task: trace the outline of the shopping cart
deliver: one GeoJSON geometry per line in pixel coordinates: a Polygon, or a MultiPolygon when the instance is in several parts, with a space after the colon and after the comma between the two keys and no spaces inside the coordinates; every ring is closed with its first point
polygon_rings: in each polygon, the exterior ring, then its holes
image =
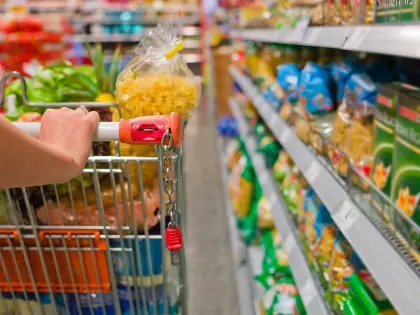
{"type": "MultiPolygon", "coordinates": [[[[19,314],[44,315],[103,314],[131,314],[136,315],[187,314],[184,277],[185,261],[181,235],[183,204],[182,167],[183,121],[176,112],[166,116],[145,117],[117,122],[101,122],[94,137],[95,141],[114,142],[118,154],[119,142],[137,145],[153,145],[156,149],[155,157],[91,156],[82,175],[66,183],[43,186],[0,190],[0,315],[19,314]],[[144,187],[142,169],[145,164],[158,169],[156,184],[152,187],[144,187]]],[[[24,102],[29,106],[44,107],[79,107],[81,103],[30,103],[27,98],[24,78],[19,73],[9,73],[0,82],[0,106],[4,100],[4,84],[9,77],[14,76],[22,81],[24,102]]],[[[36,138],[39,133],[40,123],[13,123],[36,138]]],[[[87,107],[117,106],[105,103],[82,103],[87,107]]]]}

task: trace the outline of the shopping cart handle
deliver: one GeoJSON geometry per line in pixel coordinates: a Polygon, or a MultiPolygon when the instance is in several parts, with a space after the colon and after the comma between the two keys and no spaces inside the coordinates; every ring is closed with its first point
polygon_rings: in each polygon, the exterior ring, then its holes
{"type": "MultiPolygon", "coordinates": [[[[170,115],[154,116],[148,116],[127,120],[122,120],[119,122],[100,122],[94,136],[94,141],[120,141],[129,144],[142,144],[146,145],[161,144],[167,130],[170,130],[172,141],[172,147],[178,147],[182,145],[184,133],[183,131],[184,125],[182,118],[178,113],[171,113],[170,115]]],[[[41,122],[14,122],[13,125],[34,137],[39,138],[41,122]]]]}

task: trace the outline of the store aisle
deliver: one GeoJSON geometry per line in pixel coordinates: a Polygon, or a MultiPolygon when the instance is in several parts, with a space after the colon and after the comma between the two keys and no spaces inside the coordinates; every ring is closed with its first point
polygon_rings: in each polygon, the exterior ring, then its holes
{"type": "Polygon", "coordinates": [[[202,105],[189,122],[186,131],[185,176],[187,211],[188,211],[186,228],[187,238],[187,246],[186,250],[187,260],[188,297],[189,315],[239,315],[236,282],[226,214],[224,207],[224,198],[218,156],[215,139],[215,129],[213,119],[202,105]]]}

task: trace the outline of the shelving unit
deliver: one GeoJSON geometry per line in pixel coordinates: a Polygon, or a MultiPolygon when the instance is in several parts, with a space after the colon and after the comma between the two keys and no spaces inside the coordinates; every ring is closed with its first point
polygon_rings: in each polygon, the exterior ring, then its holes
{"type": "Polygon", "coordinates": [[[319,285],[310,270],[302,249],[297,231],[288,213],[287,207],[281,196],[270,171],[266,166],[263,156],[256,151],[257,145],[256,141],[244,117],[236,101],[232,99],[229,104],[238,123],[239,132],[242,138],[245,139],[245,144],[256,174],[258,178],[265,195],[269,199],[275,225],[281,237],[285,249],[289,258],[289,263],[306,310],[310,314],[317,315],[330,314],[331,312],[325,303],[319,285]]]}
{"type": "Polygon", "coordinates": [[[309,27],[305,29],[262,29],[232,30],[229,35],[233,38],[240,38],[246,40],[264,42],[285,43],[310,46],[326,47],[340,49],[376,53],[415,58],[420,58],[420,25],[372,25],[370,26],[314,27],[309,27]]]}
{"type": "MultiPolygon", "coordinates": [[[[366,207],[361,207],[363,200],[354,200],[337,176],[332,173],[327,165],[314,152],[298,139],[294,132],[279,115],[270,104],[266,102],[253,82],[238,69],[232,66],[229,71],[242,89],[253,102],[260,115],[281,145],[287,150],[297,166],[317,193],[332,215],[335,222],[369,269],[381,287],[400,314],[420,314],[420,301],[417,296],[420,291],[420,265],[414,261],[410,261],[403,248],[388,230],[382,220],[366,207]]],[[[268,179],[260,178],[261,182],[268,179]]]]}
{"type": "Polygon", "coordinates": [[[236,271],[238,293],[239,303],[241,311],[241,315],[260,315],[260,311],[258,301],[262,298],[263,292],[259,288],[255,279],[254,276],[261,273],[261,263],[263,259],[263,251],[261,247],[257,246],[252,246],[246,247],[240,237],[236,222],[227,191],[227,181],[228,175],[225,166],[226,165],[223,153],[223,146],[222,139],[218,137],[217,141],[219,154],[220,156],[222,177],[224,185],[225,199],[226,204],[225,207],[228,220],[230,238],[236,271]]]}

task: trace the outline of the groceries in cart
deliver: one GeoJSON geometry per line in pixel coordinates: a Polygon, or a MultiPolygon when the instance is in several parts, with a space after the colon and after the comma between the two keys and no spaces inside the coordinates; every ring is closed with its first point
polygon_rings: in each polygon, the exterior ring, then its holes
{"type": "MultiPolygon", "coordinates": [[[[0,191],[0,243],[0,315],[4,309],[13,314],[21,314],[26,307],[29,314],[136,314],[177,314],[184,308],[182,266],[184,259],[182,235],[183,192],[182,187],[182,148],[185,123],[198,103],[200,94],[198,82],[180,55],[183,46],[175,26],[158,26],[142,40],[136,52],[136,56],[116,80],[115,70],[118,51],[114,56],[115,63],[104,76],[102,48],[98,46],[89,51],[95,65],[75,67],[66,61],[42,68],[33,78],[24,78],[17,73],[8,74],[1,82],[6,82],[8,77],[18,77],[7,89],[6,119],[34,122],[35,112],[40,118],[47,108],[86,106],[90,110],[99,110],[102,122],[108,121],[107,125],[100,122],[91,154],[82,175],[68,182],[37,187],[19,187],[0,191]]],[[[20,124],[24,131],[28,124],[20,124]]],[[[32,135],[37,133],[31,128],[32,135]]]]}

